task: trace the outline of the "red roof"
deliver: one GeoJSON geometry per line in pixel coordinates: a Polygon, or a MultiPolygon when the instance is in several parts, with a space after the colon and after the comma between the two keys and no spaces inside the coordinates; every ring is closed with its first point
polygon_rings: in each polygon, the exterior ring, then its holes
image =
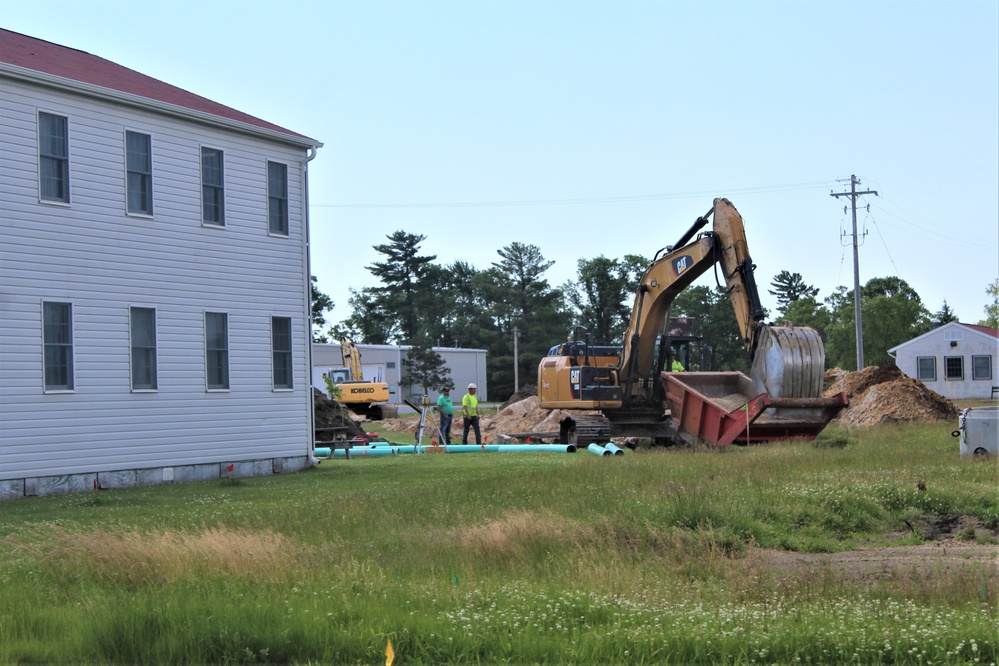
{"type": "Polygon", "coordinates": [[[996,329],[984,326],[971,324],[962,324],[962,325],[975,330],[984,334],[989,335],[993,337],[999,338],[999,329],[996,329]]]}
{"type": "Polygon", "coordinates": [[[145,75],[89,53],[59,45],[0,28],[0,62],[63,78],[161,102],[278,132],[312,143],[312,139],[145,75]]]}

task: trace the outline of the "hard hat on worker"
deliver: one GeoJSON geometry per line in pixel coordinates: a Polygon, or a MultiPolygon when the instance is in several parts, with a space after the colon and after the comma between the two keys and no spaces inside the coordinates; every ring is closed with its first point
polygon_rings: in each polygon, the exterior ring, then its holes
{"type": "Polygon", "coordinates": [[[468,386],[468,390],[472,390],[477,388],[475,384],[474,383],[470,383],[468,386]]]}

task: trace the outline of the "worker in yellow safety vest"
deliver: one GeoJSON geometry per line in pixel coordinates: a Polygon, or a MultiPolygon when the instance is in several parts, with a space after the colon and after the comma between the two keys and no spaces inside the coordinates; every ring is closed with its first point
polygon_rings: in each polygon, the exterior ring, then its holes
{"type": "Polygon", "coordinates": [[[481,444],[481,434],[479,422],[478,406],[479,402],[476,394],[477,388],[473,382],[468,385],[468,391],[462,399],[463,425],[463,432],[462,443],[467,445],[469,430],[474,429],[476,444],[481,444]]]}

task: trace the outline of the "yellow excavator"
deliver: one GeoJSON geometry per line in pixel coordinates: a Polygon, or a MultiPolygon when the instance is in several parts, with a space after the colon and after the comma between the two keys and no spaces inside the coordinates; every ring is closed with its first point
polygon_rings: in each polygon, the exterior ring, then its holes
{"type": "Polygon", "coordinates": [[[389,387],[386,382],[374,381],[366,381],[363,377],[359,348],[348,338],[343,338],[340,342],[343,364],[349,374],[349,379],[335,384],[340,393],[340,401],[354,413],[376,420],[394,417],[398,408],[387,404],[389,399],[389,387]]]}
{"type": "Polygon", "coordinates": [[[729,200],[718,197],[706,214],[698,218],[678,242],[659,251],[640,280],[623,346],[591,346],[578,325],[571,329],[566,342],[553,348],[539,364],[538,387],[541,407],[553,409],[592,410],[600,413],[568,416],[560,423],[560,441],[579,444],[608,441],[612,437],[642,437],[664,444],[691,440],[680,436],[680,415],[669,413],[686,407],[669,401],[669,376],[674,375],[703,388],[684,395],[684,400],[721,398],[720,391],[738,391],[758,411],[775,415],[780,409],[809,409],[804,428],[781,430],[788,436],[803,436],[821,429],[843,404],[822,401],[824,350],[820,335],[812,328],[767,326],[756,285],[742,217],[729,200]],[[746,349],[753,360],[750,379],[739,373],[672,373],[671,341],[668,330],[670,310],[676,296],[711,267],[720,267],[746,349]],[[712,220],[711,231],[700,231],[712,220]],[[767,397],[754,403],[754,395],[767,397]]]}

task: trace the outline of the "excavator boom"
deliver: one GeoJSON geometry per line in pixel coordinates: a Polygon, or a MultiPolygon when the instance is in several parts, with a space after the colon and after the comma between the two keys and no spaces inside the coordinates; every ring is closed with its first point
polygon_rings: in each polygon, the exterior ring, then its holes
{"type": "Polygon", "coordinates": [[[620,365],[621,377],[625,398],[650,399],[661,369],[655,361],[657,337],[662,334],[675,297],[715,264],[720,267],[744,344],[752,359],[754,383],[776,397],[815,398],[821,394],[821,376],[824,371],[824,352],[821,340],[813,329],[766,326],[754,274],[755,267],[749,253],[742,216],[727,199],[717,198],[708,213],[698,218],[677,244],[669,247],[652,262],[639,283],[620,365]],[[705,226],[713,218],[712,230],[701,234],[694,242],[687,244],[697,231],[705,226]],[[761,349],[760,340],[766,338],[767,344],[761,349]]]}
{"type": "Polygon", "coordinates": [[[575,432],[595,436],[616,432],[652,433],[657,438],[667,417],[663,369],[667,360],[660,347],[675,298],[710,268],[717,267],[733,307],[740,335],[752,360],[751,382],[758,394],[766,394],[777,405],[790,406],[795,399],[816,400],[821,396],[824,361],[823,343],[815,329],[771,326],[764,323],[764,313],[754,275],[755,266],[749,253],[742,216],[727,199],[717,198],[708,213],[698,218],[677,243],[658,252],[639,282],[624,343],[613,352],[591,353],[588,344],[578,342],[574,326],[572,341],[554,348],[539,366],[539,392],[541,407],[601,411],[602,417],[583,416],[575,417],[575,432]],[[711,230],[702,231],[711,221],[711,230]]]}

